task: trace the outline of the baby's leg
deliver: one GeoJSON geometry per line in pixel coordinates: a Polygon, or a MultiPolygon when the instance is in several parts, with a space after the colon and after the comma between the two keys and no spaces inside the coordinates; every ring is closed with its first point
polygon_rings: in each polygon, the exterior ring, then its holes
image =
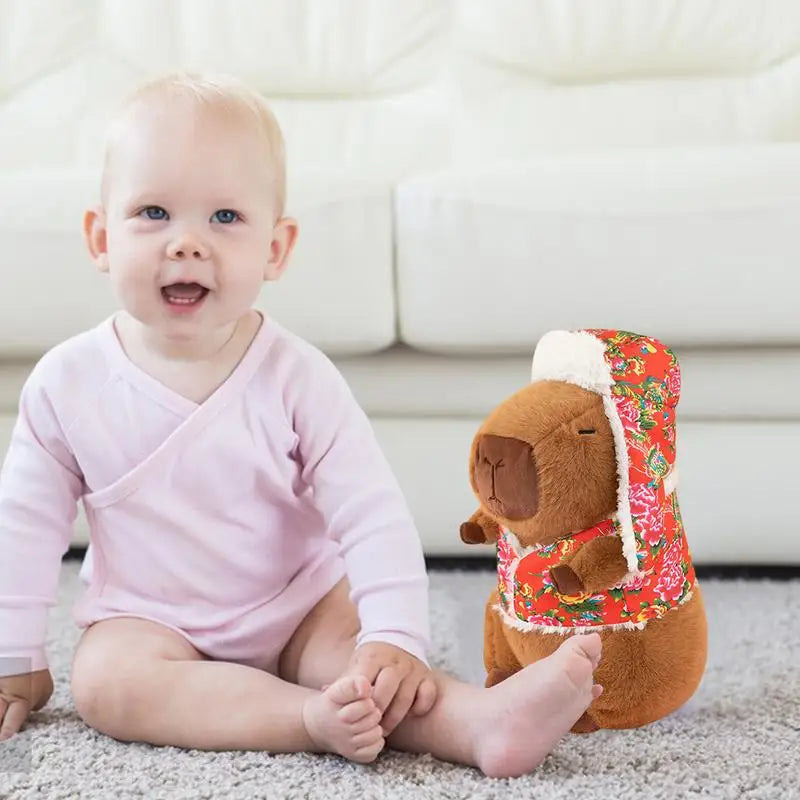
{"type": "MultiPolygon", "coordinates": [[[[488,775],[498,777],[518,776],[537,767],[583,713],[600,690],[593,687],[593,672],[599,662],[601,642],[598,634],[569,637],[554,654],[526,667],[497,685],[487,689],[458,681],[442,673],[434,672],[438,688],[437,701],[429,713],[423,716],[408,715],[389,737],[389,746],[401,750],[430,753],[444,760],[480,767],[488,775]]],[[[358,620],[356,610],[348,598],[349,586],[343,580],[301,624],[281,657],[281,675],[288,680],[318,687],[335,681],[347,667],[354,648],[358,620]]]]}
{"type": "Polygon", "coordinates": [[[77,709],[87,724],[108,735],[121,740],[210,750],[235,749],[281,752],[317,751],[336,752],[357,761],[372,761],[383,746],[379,723],[380,715],[371,699],[367,682],[339,681],[324,693],[291,684],[256,668],[207,659],[179,634],[156,623],[130,616],[100,621],[85,631],[78,645],[73,664],[71,686],[77,709]]]}
{"type": "Polygon", "coordinates": [[[350,587],[347,579],[342,579],[307,615],[296,630],[280,656],[278,672],[280,677],[292,683],[316,689],[332,683],[344,672],[353,653],[360,626],[357,610],[349,598],[350,587]]]}
{"type": "Polygon", "coordinates": [[[601,647],[599,634],[569,637],[553,655],[526,667],[492,688],[482,688],[460,682],[441,673],[435,673],[439,690],[436,704],[427,715],[420,717],[408,716],[388,739],[390,747],[413,752],[428,752],[445,760],[477,766],[489,777],[515,777],[530,772],[540,764],[602,690],[593,684],[593,672],[599,662],[601,647]]]}

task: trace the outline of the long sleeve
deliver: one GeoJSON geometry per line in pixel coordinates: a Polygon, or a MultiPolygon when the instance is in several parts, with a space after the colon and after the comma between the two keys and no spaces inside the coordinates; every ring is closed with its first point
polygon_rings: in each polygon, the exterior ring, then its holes
{"type": "Polygon", "coordinates": [[[9,449],[0,474],[0,676],[42,669],[48,665],[45,650],[48,608],[56,603],[61,559],[68,548],[83,483],[78,467],[64,440],[62,429],[45,390],[30,377],[20,398],[20,409],[9,449]]]}
{"type": "Polygon", "coordinates": [[[327,358],[318,352],[307,370],[293,376],[291,383],[293,425],[298,438],[303,481],[313,488],[315,505],[325,518],[329,536],[339,543],[351,588],[351,598],[357,607],[361,624],[357,645],[377,641],[387,642],[405,650],[425,662],[429,644],[428,583],[420,539],[400,488],[376,440],[370,423],[339,372],[327,358]]]}

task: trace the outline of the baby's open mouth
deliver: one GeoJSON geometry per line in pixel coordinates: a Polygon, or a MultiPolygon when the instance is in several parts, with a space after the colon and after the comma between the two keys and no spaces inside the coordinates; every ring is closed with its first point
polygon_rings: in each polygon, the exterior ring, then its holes
{"type": "Polygon", "coordinates": [[[161,288],[162,295],[169,304],[189,306],[196,304],[205,298],[209,291],[207,288],[197,283],[175,283],[161,288]]]}

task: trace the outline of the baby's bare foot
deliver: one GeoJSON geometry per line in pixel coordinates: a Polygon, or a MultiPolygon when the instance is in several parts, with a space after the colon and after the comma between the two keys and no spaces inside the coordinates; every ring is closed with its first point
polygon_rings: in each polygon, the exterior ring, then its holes
{"type": "Polygon", "coordinates": [[[571,636],[549,657],[528,666],[499,684],[487,690],[481,700],[480,710],[476,715],[476,761],[483,772],[489,777],[516,777],[531,771],[540,764],[557,743],[568,731],[602,689],[593,685],[593,672],[600,660],[601,640],[598,634],[571,636]]]}
{"type": "Polygon", "coordinates": [[[367,763],[375,760],[385,744],[380,725],[381,713],[371,697],[371,685],[364,676],[340,678],[320,693],[308,699],[303,706],[302,717],[308,735],[321,750],[339,754],[353,761],[367,763]]]}

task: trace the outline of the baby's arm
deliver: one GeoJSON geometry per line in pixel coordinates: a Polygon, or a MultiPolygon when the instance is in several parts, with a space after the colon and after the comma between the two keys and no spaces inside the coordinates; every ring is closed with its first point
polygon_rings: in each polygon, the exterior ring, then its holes
{"type": "Polygon", "coordinates": [[[47,668],[45,649],[48,607],[55,604],[62,556],[68,548],[77,511],[77,501],[82,491],[83,479],[65,440],[61,426],[47,393],[38,380],[35,370],[23,389],[18,417],[0,476],[0,630],[0,677],[25,672],[33,672],[47,668]]]}
{"type": "Polygon", "coordinates": [[[414,705],[415,711],[424,711],[433,703],[432,687],[425,655],[429,643],[428,584],[421,544],[411,514],[389,465],[379,447],[369,421],[335,367],[326,359],[313,363],[314,375],[301,376],[297,384],[305,386],[305,394],[295,385],[294,428],[298,435],[303,480],[313,487],[315,503],[326,519],[329,535],[339,543],[361,624],[355,658],[357,670],[375,682],[376,702],[382,697],[387,704],[397,697],[399,702],[389,713],[389,729],[414,705]],[[415,704],[417,690],[427,678],[421,699],[415,704]],[[393,664],[392,670],[381,676],[381,671],[393,664]]]}

